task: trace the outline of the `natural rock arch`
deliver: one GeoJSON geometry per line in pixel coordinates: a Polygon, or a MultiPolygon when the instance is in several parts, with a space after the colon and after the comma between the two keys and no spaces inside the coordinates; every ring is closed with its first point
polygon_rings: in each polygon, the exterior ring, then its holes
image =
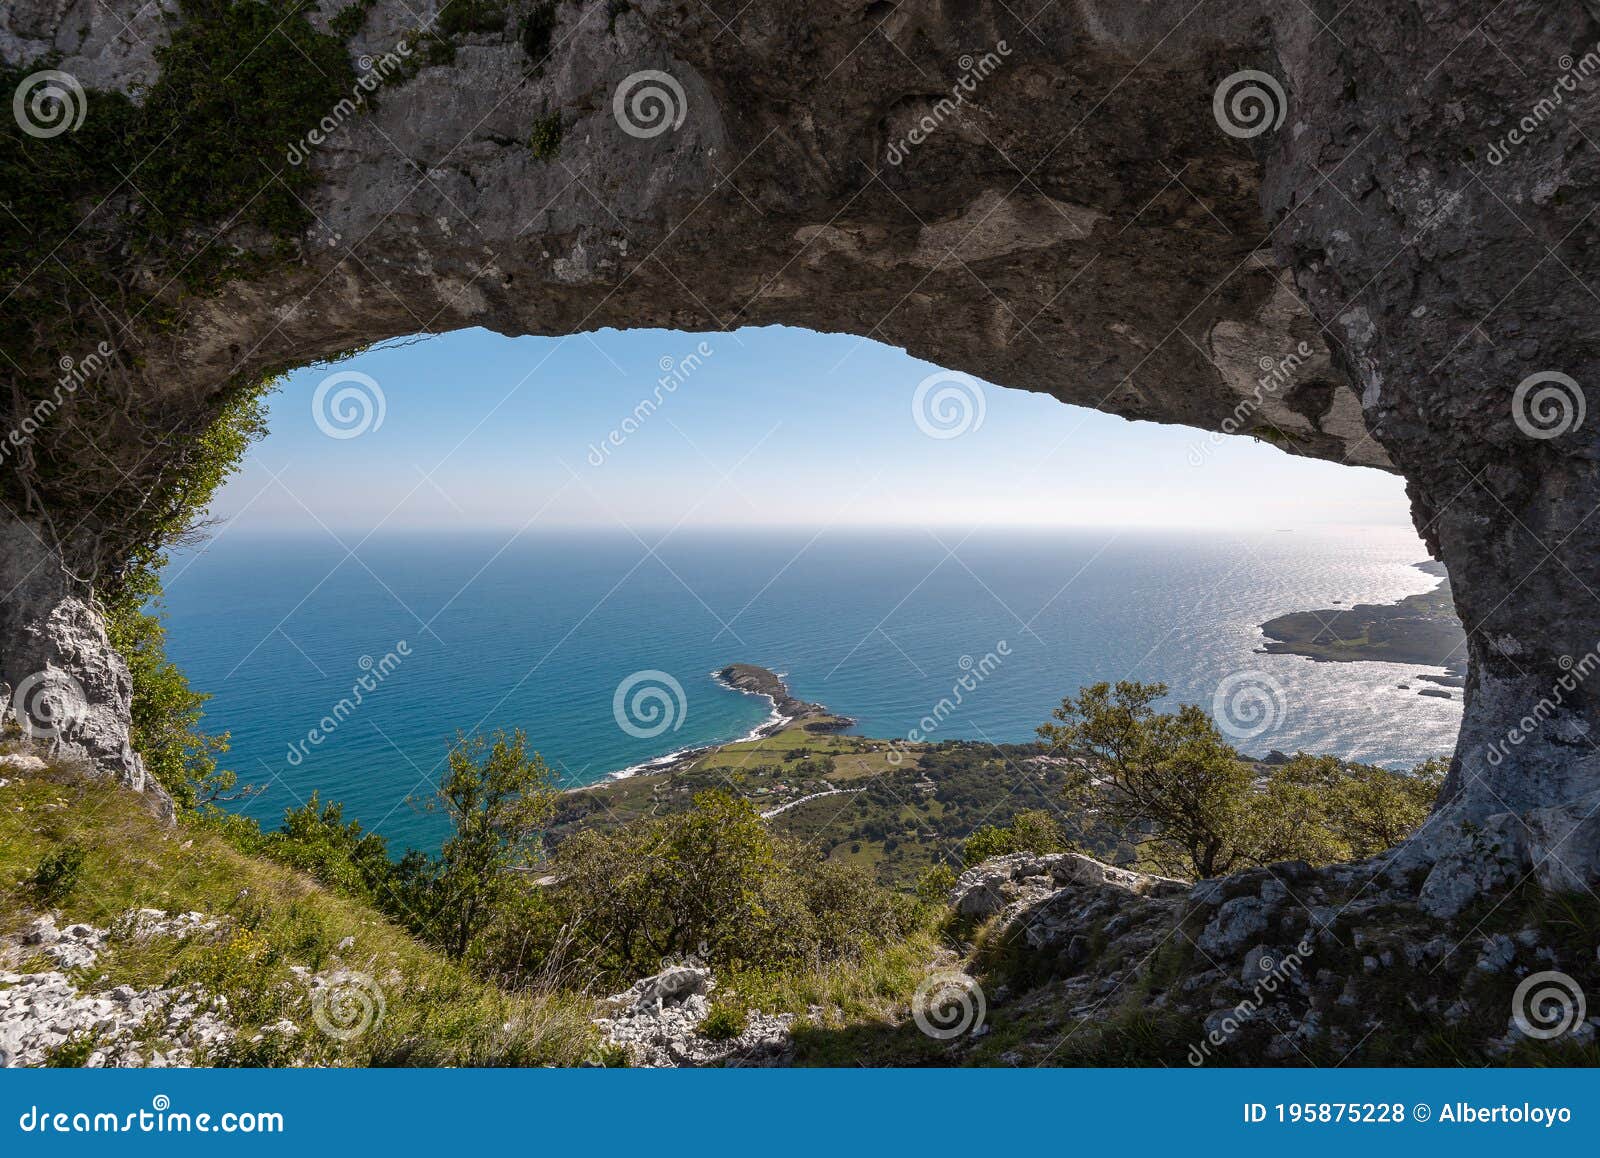
{"type": "MultiPolygon", "coordinates": [[[[128,419],[94,426],[92,447],[117,469],[70,505],[12,491],[0,536],[0,678],[13,685],[47,666],[74,673],[91,701],[74,742],[136,782],[140,770],[126,743],[127,677],[100,632],[86,587],[127,548],[100,512],[148,493],[238,384],[394,335],[481,325],[514,335],[636,325],[698,330],[774,322],[873,336],[953,369],[1128,416],[1269,437],[1287,451],[1403,472],[1420,532],[1449,565],[1472,660],[1462,734],[1439,814],[1410,852],[1468,864],[1482,885],[1533,862],[1548,882],[1577,883],[1600,874],[1600,768],[1591,734],[1600,703],[1581,678],[1600,633],[1595,425],[1582,423],[1583,386],[1596,378],[1595,143],[1600,27],[1590,4],[1433,0],[1355,11],[1326,0],[1060,0],[1025,21],[1001,0],[523,2],[366,0],[309,6],[310,22],[339,36],[384,82],[376,105],[329,103],[324,129],[261,161],[263,196],[290,187],[310,225],[287,240],[231,215],[193,244],[248,256],[219,286],[184,295],[148,276],[135,303],[92,296],[114,367],[73,386],[50,419],[63,432],[97,400],[128,419]],[[1530,403],[1552,385],[1569,405],[1554,437],[1530,403]],[[668,102],[664,125],[630,102],[644,85],[668,102]],[[1262,365],[1295,356],[1290,380],[1261,389],[1262,365]],[[1229,100],[1243,83],[1266,105],[1229,100]]],[[[103,93],[144,94],[161,75],[160,47],[218,4],[20,0],[0,15],[0,61],[22,73],[52,67],[81,81],[92,118],[103,93]]],[[[9,372],[38,386],[36,365],[89,351],[15,347],[9,372]]],[[[140,201],[138,169],[84,219],[140,201]]],[[[11,428],[22,422],[25,393],[11,391],[11,428]]],[[[26,271],[5,288],[25,302],[26,271]]]]}

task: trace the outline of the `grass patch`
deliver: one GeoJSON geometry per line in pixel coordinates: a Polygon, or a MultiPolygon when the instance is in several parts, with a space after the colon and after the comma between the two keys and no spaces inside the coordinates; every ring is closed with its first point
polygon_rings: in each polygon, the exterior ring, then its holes
{"type": "MultiPolygon", "coordinates": [[[[236,851],[220,834],[192,824],[164,829],[132,792],[102,780],[83,780],[64,768],[13,778],[0,792],[0,893],[30,900],[29,881],[43,862],[73,847],[81,853],[78,870],[55,896],[60,923],[81,921],[114,930],[96,965],[74,978],[81,989],[101,993],[123,983],[143,988],[196,984],[227,1000],[227,1019],[241,1031],[237,1044],[212,1061],[239,1064],[282,1064],[284,1053],[324,1065],[574,1065],[584,1059],[596,1045],[591,1001],[577,994],[543,991],[503,992],[414,940],[365,904],[330,891],[298,871],[236,851]],[[306,975],[338,968],[369,976],[383,999],[383,1017],[346,1042],[318,1030],[306,975]],[[204,913],[222,919],[213,933],[137,940],[117,928],[126,912],[142,908],[204,913]],[[301,1030],[287,1042],[272,1033],[252,1042],[260,1028],[286,1017],[301,1030]]],[[[22,903],[0,907],[0,934],[17,934],[37,915],[22,903]]],[[[60,1058],[87,1057],[93,1046],[69,1042],[60,1058]]]]}

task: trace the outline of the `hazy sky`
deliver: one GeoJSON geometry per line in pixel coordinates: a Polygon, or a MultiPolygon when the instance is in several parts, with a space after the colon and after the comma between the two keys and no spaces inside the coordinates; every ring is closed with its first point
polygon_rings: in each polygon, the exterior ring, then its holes
{"type": "Polygon", "coordinates": [[[478,329],[374,350],[336,366],[310,367],[291,376],[271,399],[271,432],[220,496],[212,512],[237,531],[331,529],[342,533],[453,527],[549,529],[578,525],[643,528],[786,525],[1091,525],[1272,528],[1336,524],[1408,524],[1402,481],[1380,472],[1294,458],[1246,437],[1218,439],[1188,428],[1130,421],[952,375],[918,388],[940,369],[883,344],[781,327],[701,335],[664,331],[608,331],[562,339],[507,339],[478,329]],[[658,380],[693,355],[697,358],[668,390],[658,380]]]}

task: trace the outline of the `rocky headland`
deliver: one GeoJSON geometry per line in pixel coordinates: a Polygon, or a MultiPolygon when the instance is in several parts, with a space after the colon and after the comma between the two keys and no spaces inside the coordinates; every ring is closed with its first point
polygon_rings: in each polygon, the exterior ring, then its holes
{"type": "MultiPolygon", "coordinates": [[[[1392,604],[1359,604],[1349,607],[1296,612],[1273,618],[1260,626],[1267,640],[1262,650],[1267,653],[1300,655],[1322,662],[1374,661],[1444,667],[1448,676],[1418,676],[1419,680],[1461,688],[1467,668],[1466,636],[1455,608],[1449,576],[1443,564],[1430,561],[1417,564],[1418,569],[1441,579],[1432,591],[1406,597],[1392,604]]],[[[1449,695],[1436,687],[1421,694],[1449,695]]]]}
{"type": "Polygon", "coordinates": [[[776,731],[795,723],[804,722],[811,731],[841,731],[853,725],[855,720],[832,713],[822,704],[800,700],[792,695],[783,677],[765,668],[751,664],[733,663],[719,670],[715,677],[724,685],[734,690],[768,699],[772,705],[776,718],[763,727],[776,731]]]}

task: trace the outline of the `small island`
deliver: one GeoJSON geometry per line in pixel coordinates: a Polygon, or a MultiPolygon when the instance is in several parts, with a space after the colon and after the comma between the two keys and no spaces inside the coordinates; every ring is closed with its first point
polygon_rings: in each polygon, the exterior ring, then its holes
{"type": "MultiPolygon", "coordinates": [[[[1449,676],[1420,676],[1422,680],[1451,687],[1462,687],[1467,666],[1465,633],[1455,611],[1448,574],[1441,563],[1430,561],[1415,566],[1442,581],[1434,590],[1382,605],[1360,604],[1351,607],[1289,613],[1270,620],[1261,626],[1267,638],[1263,651],[1275,654],[1294,654],[1325,662],[1377,661],[1445,667],[1449,676]]],[[[1421,694],[1449,696],[1438,689],[1428,689],[1421,694]]]]}

